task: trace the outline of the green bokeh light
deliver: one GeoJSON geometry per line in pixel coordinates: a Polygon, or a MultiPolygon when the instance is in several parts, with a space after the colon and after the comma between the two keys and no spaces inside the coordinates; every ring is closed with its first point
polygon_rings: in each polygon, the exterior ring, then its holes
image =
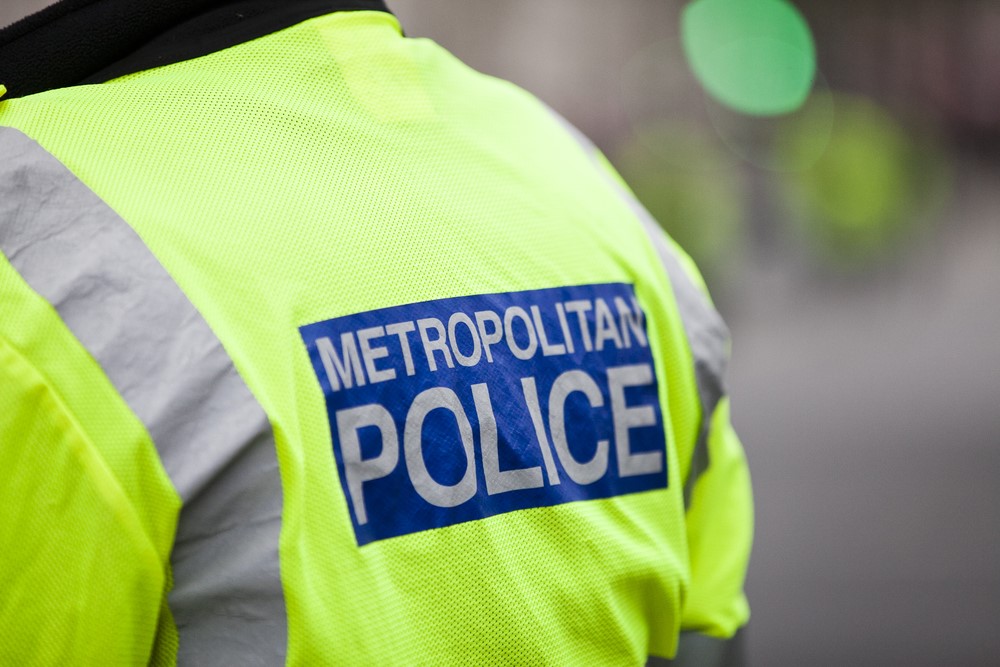
{"type": "Polygon", "coordinates": [[[801,106],[808,96],[816,74],[816,59],[814,42],[808,25],[798,10],[784,0],[694,0],[683,12],[681,27],[685,54],[693,72],[707,93],[720,103],[745,114],[763,116],[789,113],[801,106]]]}
{"type": "MultiPolygon", "coordinates": [[[[902,249],[908,240],[919,232],[925,222],[935,217],[948,198],[950,180],[947,156],[930,139],[910,131],[887,111],[868,99],[841,94],[837,96],[835,121],[826,150],[812,168],[789,175],[783,180],[783,189],[791,220],[796,223],[818,255],[839,265],[860,267],[878,262],[902,249]]],[[[815,134],[827,131],[823,109],[810,104],[789,126],[777,148],[778,158],[793,163],[801,162],[801,153],[812,152],[815,134]]]]}

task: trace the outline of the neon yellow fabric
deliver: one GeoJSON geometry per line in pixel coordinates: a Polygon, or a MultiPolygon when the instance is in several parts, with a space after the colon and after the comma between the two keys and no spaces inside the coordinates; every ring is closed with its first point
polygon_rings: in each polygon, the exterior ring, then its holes
{"type": "Polygon", "coordinates": [[[651,654],[673,656],[691,578],[679,453],[690,454],[700,417],[690,358],[667,278],[638,221],[538,101],[514,86],[470,71],[431,41],[402,38],[394,17],[372,11],[324,16],[231,49],[98,85],[53,91],[0,104],[0,124],[18,127],[61,160],[134,228],[211,325],[274,426],[284,489],[281,568],[289,620],[289,664],[526,664],[635,665],[651,654]],[[631,282],[645,311],[667,423],[669,489],[526,510],[356,547],[333,457],[323,397],[297,330],[303,324],[383,307],[446,297],[606,282],[631,282]]]}
{"type": "Polygon", "coordinates": [[[752,544],[753,526],[753,507],[749,474],[742,446],[730,423],[729,398],[723,398],[713,416],[708,446],[710,465],[695,484],[687,519],[687,531],[691,564],[691,582],[682,620],[684,629],[724,638],[732,636],[749,618],[749,607],[742,589],[752,544]]]}
{"type": "Polygon", "coordinates": [[[180,503],[169,484],[147,434],[88,355],[63,326],[56,313],[22,282],[10,265],[0,257],[0,299],[4,314],[0,321],[0,505],[3,509],[0,535],[0,663],[23,665],[88,664],[141,664],[152,659],[154,651],[170,656],[174,629],[164,605],[174,525],[180,503]]]}

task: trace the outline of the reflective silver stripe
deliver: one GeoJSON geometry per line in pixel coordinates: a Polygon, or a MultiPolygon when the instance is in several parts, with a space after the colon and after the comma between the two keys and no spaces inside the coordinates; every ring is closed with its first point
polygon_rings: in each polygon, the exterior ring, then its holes
{"type": "Polygon", "coordinates": [[[740,667],[745,664],[745,632],[741,629],[733,638],[721,639],[694,632],[682,632],[679,639],[677,655],[673,659],[650,657],[645,667],[740,667]]]}
{"type": "Polygon", "coordinates": [[[598,149],[577,129],[558,114],[552,112],[595,163],[600,173],[641,222],[668,275],[694,361],[696,382],[702,410],[701,422],[684,491],[685,504],[689,506],[694,484],[709,465],[708,440],[711,421],[718,402],[726,394],[724,380],[729,332],[723,320],[705,294],[691,279],[674,250],[670,247],[660,226],[639,201],[609,174],[598,158],[598,149]]]}
{"type": "Polygon", "coordinates": [[[692,354],[696,380],[702,411],[698,434],[684,490],[685,506],[689,505],[694,485],[709,464],[708,441],[711,421],[718,403],[725,394],[724,380],[729,332],[722,319],[701,289],[693,283],[674,252],[669,246],[657,222],[635,198],[615,183],[619,192],[642,223],[667,272],[692,354]]]}
{"type": "Polygon", "coordinates": [[[168,599],[180,634],[179,664],[282,664],[287,648],[287,618],[279,570],[278,542],[281,524],[282,492],[273,433],[267,416],[244,383],[221,344],[203,318],[130,226],[45,149],[16,129],[0,128],[0,250],[28,284],[54,307],[72,333],[91,354],[151,435],[164,466],[183,503],[171,558],[175,586],[168,599]]]}

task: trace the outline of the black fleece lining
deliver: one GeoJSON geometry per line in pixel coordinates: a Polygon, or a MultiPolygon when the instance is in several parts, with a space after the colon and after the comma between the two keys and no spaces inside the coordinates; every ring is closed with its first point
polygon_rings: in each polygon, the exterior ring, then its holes
{"type": "Polygon", "coordinates": [[[131,73],[195,58],[272,33],[313,17],[337,11],[364,10],[389,11],[382,0],[62,0],[57,3],[0,31],[0,84],[7,86],[9,98],[20,97],[52,89],[87,83],[98,83],[131,73]]]}

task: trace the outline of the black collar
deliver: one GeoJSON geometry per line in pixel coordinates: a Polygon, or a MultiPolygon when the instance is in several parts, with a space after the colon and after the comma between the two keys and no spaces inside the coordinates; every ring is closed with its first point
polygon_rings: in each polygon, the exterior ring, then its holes
{"type": "Polygon", "coordinates": [[[311,18],[336,11],[363,10],[389,11],[382,0],[63,0],[0,31],[0,81],[8,90],[6,98],[20,97],[48,90],[87,83],[98,83],[131,73],[194,58],[272,33],[311,18]]]}

